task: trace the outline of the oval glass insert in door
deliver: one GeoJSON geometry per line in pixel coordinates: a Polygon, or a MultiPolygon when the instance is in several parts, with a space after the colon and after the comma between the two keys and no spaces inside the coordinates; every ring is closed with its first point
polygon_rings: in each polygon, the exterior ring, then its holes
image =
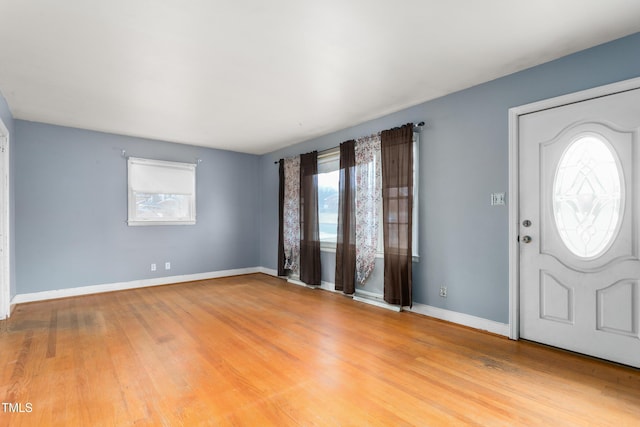
{"type": "Polygon", "coordinates": [[[576,137],[567,148],[560,159],[555,175],[553,187],[553,211],[556,226],[562,241],[573,254],[584,259],[593,259],[603,254],[612,244],[617,234],[621,220],[624,205],[622,175],[617,157],[607,141],[601,135],[590,133],[576,137]]]}

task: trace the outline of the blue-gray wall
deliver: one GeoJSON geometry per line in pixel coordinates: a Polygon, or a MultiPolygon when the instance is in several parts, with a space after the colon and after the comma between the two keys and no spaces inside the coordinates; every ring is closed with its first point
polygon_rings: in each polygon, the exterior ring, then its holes
{"type": "MultiPolygon", "coordinates": [[[[508,108],[593,87],[640,76],[640,37],[639,33],[425,103],[394,114],[299,144],[262,156],[260,162],[262,211],[260,256],[261,266],[276,269],[278,171],[273,162],[279,158],[336,146],[343,141],[411,122],[427,121],[428,126],[422,133],[420,152],[419,237],[420,261],[414,264],[414,301],[500,322],[508,323],[508,206],[491,207],[489,203],[490,192],[508,192],[508,108]],[[448,286],[448,299],[439,298],[438,292],[441,285],[448,286]]],[[[332,255],[324,254],[323,280],[332,281],[332,255]]],[[[376,290],[380,284],[369,285],[376,290]]]]}
{"type": "Polygon", "coordinates": [[[259,215],[258,156],[122,136],[16,120],[14,152],[16,229],[16,275],[19,294],[99,284],[105,284],[157,277],[199,273],[258,266],[259,215]],[[130,156],[185,162],[202,161],[197,168],[197,225],[127,227],[127,161],[120,155],[123,149],[130,156]],[[164,271],[165,261],[171,261],[171,271],[164,271]],[[150,263],[157,263],[158,271],[150,272],[150,263]]]}
{"type": "Polygon", "coordinates": [[[7,103],[1,92],[0,93],[0,118],[7,128],[9,132],[10,173],[9,204],[10,228],[9,232],[10,240],[10,261],[11,265],[10,288],[10,297],[12,298],[16,293],[15,258],[15,201],[14,182],[15,172],[13,167],[14,151],[15,144],[14,137],[14,119],[7,103]]]}

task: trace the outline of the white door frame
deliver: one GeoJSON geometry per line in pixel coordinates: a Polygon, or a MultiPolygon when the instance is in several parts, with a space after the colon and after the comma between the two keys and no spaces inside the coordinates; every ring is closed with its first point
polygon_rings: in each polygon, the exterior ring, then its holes
{"type": "Polygon", "coordinates": [[[509,109],[509,191],[508,195],[509,205],[509,338],[516,340],[519,339],[519,321],[520,307],[519,298],[520,280],[519,267],[520,263],[518,238],[520,226],[519,201],[519,142],[518,137],[519,133],[518,122],[519,116],[582,101],[617,93],[640,88],[640,77],[585,90],[516,107],[509,109]]]}
{"type": "Polygon", "coordinates": [[[0,174],[4,174],[4,179],[0,177],[0,182],[3,187],[0,193],[0,209],[2,209],[0,227],[0,257],[2,257],[1,263],[4,267],[0,273],[0,320],[10,317],[10,271],[11,267],[10,244],[10,187],[9,183],[10,175],[10,163],[9,158],[10,136],[9,132],[1,118],[0,120],[0,150],[4,149],[4,153],[0,153],[2,160],[2,164],[0,164],[0,174]]]}

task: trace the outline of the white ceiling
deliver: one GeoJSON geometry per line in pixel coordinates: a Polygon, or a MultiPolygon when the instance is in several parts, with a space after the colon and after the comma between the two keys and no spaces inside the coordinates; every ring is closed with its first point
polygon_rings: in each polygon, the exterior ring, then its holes
{"type": "Polygon", "coordinates": [[[611,40],[640,31],[640,0],[625,0],[245,0],[0,0],[0,88],[15,118],[259,154],[353,125],[611,40]]]}

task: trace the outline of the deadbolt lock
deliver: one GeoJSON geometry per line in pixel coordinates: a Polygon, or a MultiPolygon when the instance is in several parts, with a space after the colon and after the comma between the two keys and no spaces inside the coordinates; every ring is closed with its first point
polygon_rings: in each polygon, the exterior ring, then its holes
{"type": "Polygon", "coordinates": [[[533,223],[529,220],[524,220],[522,224],[525,227],[530,227],[532,224],[533,223]]]}

